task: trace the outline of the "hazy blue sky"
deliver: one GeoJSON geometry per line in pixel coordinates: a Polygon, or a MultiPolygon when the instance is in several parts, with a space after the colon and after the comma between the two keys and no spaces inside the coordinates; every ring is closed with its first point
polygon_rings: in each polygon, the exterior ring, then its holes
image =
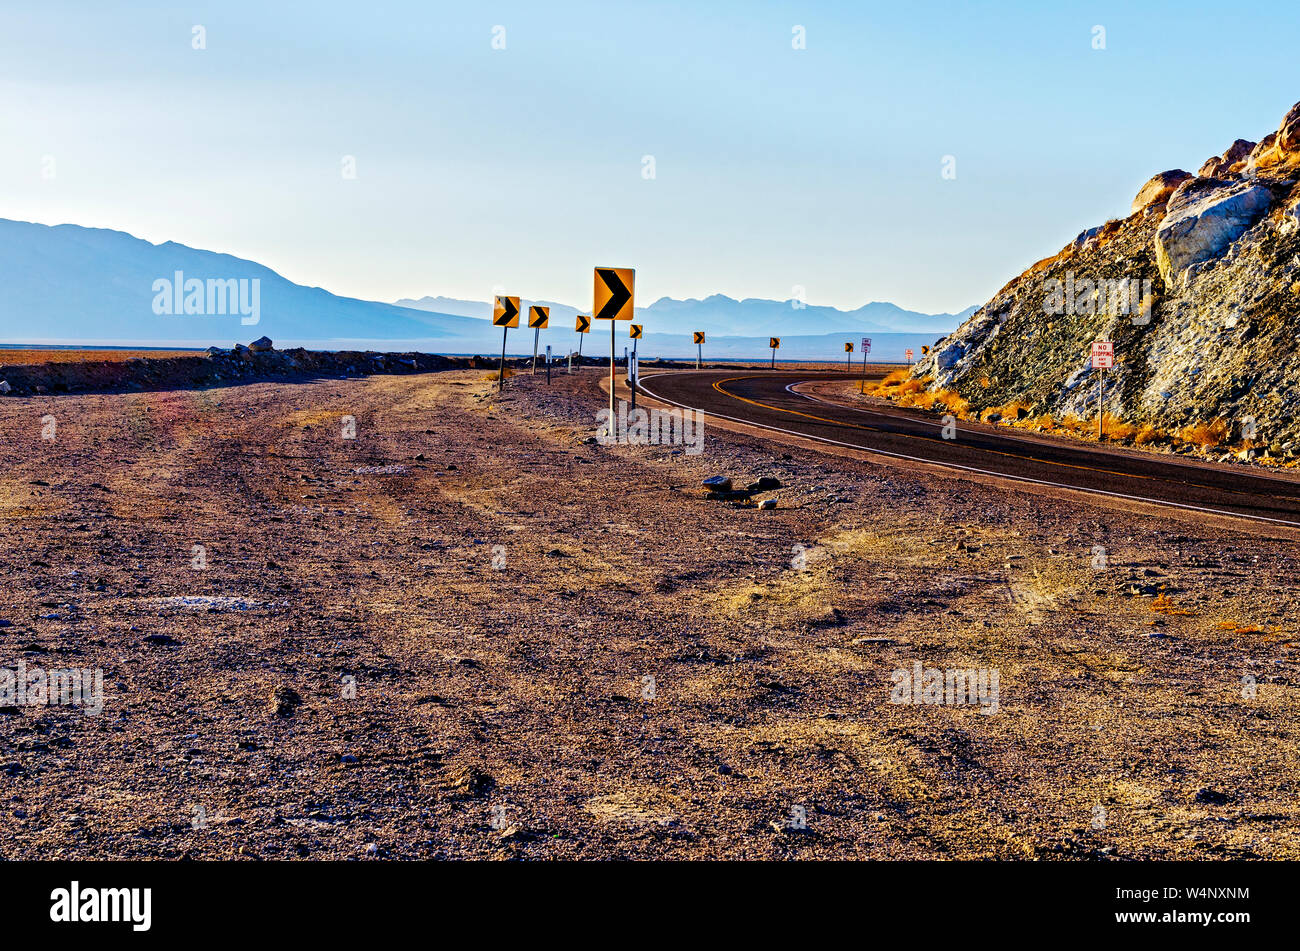
{"type": "Polygon", "coordinates": [[[1300,96],[1296,58],[1300,3],[1260,0],[1245,14],[1228,3],[1105,2],[789,3],[430,2],[4,2],[0,7],[0,217],[111,228],[255,259],[296,281],[375,300],[437,293],[484,300],[496,284],[526,297],[589,302],[593,264],[637,267],[639,302],[712,293],[785,299],[801,284],[811,303],[850,307],[875,299],[935,312],[983,302],[1016,272],[1107,217],[1123,215],[1142,181],[1166,167],[1194,169],[1237,137],[1262,138],[1300,96]],[[956,156],[956,180],[941,178],[943,156],[956,156]],[[206,28],[205,50],[191,48],[195,24],[206,28]],[[1106,28],[1106,50],[1091,48],[1096,24],[1106,28]],[[806,29],[806,50],[792,49],[794,26],[806,29]],[[356,179],[343,178],[342,160],[355,155],[356,179]],[[655,156],[655,179],[642,177],[645,155],[655,156]],[[505,27],[505,50],[491,46],[497,25],[505,27]]]}

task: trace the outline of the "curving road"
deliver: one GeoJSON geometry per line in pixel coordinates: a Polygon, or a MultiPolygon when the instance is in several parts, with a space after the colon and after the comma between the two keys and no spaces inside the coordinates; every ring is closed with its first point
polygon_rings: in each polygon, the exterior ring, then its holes
{"type": "Polygon", "coordinates": [[[1088,444],[1033,437],[982,424],[959,422],[956,439],[944,440],[940,419],[928,413],[883,405],[867,409],[841,406],[797,393],[791,388],[802,382],[849,378],[847,373],[808,371],[682,371],[643,376],[639,389],[648,396],[673,405],[695,409],[712,416],[832,444],[960,470],[1214,514],[1300,527],[1300,481],[1260,473],[1243,467],[1208,464],[1153,454],[1109,450],[1088,444]]]}

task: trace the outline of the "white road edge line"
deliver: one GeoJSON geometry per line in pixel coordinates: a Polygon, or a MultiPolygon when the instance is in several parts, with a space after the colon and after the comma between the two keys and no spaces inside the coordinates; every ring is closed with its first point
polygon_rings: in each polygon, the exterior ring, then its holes
{"type": "MultiPolygon", "coordinates": [[[[693,407],[662,396],[650,390],[639,380],[638,387],[652,397],[666,403],[703,414],[785,434],[849,448],[868,453],[886,456],[1027,483],[1078,491],[1198,512],[1296,527],[1300,527],[1300,522],[1245,514],[1155,499],[1115,492],[1036,479],[882,450],[784,429],[693,407]]],[[[657,373],[645,379],[667,374],[657,373]]]]}

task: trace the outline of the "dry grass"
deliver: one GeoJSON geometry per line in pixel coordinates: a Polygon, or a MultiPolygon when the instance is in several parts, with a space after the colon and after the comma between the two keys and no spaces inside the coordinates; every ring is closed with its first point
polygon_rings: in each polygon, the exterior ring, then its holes
{"type": "Polygon", "coordinates": [[[1029,415],[1031,408],[1029,404],[1017,401],[1013,401],[1001,406],[987,408],[979,414],[981,422],[987,422],[991,416],[996,415],[1000,416],[1000,422],[1012,425],[1022,425],[1029,415]]]}
{"type": "Polygon", "coordinates": [[[1134,442],[1138,445],[1147,445],[1157,441],[1166,439],[1167,435],[1157,428],[1149,424],[1144,424],[1134,436],[1134,442]]]}
{"type": "Polygon", "coordinates": [[[1150,607],[1153,612],[1169,616],[1191,616],[1194,612],[1186,609],[1180,608],[1172,601],[1166,593],[1161,592],[1153,601],[1150,607]]]}
{"type": "MultiPolygon", "coordinates": [[[[1063,434],[1096,441],[1098,432],[1097,417],[1081,417],[1071,412],[1058,420],[1049,413],[1031,416],[1032,406],[1019,400],[973,412],[969,401],[953,390],[926,388],[933,383],[933,377],[913,378],[908,370],[896,370],[866,390],[867,394],[890,400],[900,406],[952,413],[956,418],[1047,433],[1063,434]]],[[[1111,413],[1105,413],[1103,423],[1104,441],[1142,446],[1160,443],[1173,447],[1193,446],[1201,450],[1228,448],[1232,424],[1224,418],[1188,425],[1172,433],[1149,423],[1131,422],[1111,413]]],[[[1265,455],[1254,460],[1261,465],[1282,468],[1296,468],[1300,460],[1283,460],[1265,455]]],[[[1232,447],[1238,450],[1260,448],[1256,441],[1244,440],[1232,447]]],[[[988,377],[978,380],[981,385],[988,386],[988,377]]]]}
{"type": "Polygon", "coordinates": [[[1181,442],[1205,448],[1221,446],[1226,440],[1231,427],[1227,420],[1220,418],[1208,423],[1202,422],[1183,427],[1176,433],[1176,438],[1181,442]]]}

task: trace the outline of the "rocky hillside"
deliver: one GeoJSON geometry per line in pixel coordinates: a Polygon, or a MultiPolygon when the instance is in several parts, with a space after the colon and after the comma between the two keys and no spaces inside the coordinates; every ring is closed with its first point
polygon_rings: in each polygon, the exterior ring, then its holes
{"type": "Polygon", "coordinates": [[[1239,139],[1192,174],[1182,170],[1163,171],[1140,188],[1127,216],[1084,231],[1071,244],[1017,276],[913,368],[910,379],[893,379],[880,392],[911,404],[945,406],[966,416],[1050,430],[1095,431],[1098,382],[1088,357],[1092,341],[1113,340],[1117,365],[1103,375],[1108,426],[1115,439],[1226,458],[1228,452],[1266,462],[1295,461],[1300,451],[1300,106],[1289,111],[1277,130],[1256,143],[1239,139]]]}

